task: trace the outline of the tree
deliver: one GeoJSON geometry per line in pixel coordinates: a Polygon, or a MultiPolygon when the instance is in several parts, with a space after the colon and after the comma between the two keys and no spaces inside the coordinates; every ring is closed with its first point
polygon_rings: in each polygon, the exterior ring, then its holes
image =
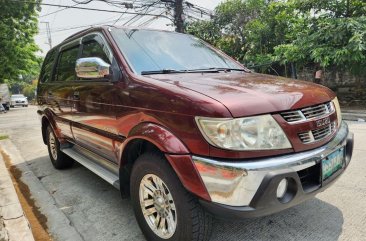
{"type": "Polygon", "coordinates": [[[337,66],[336,67],[349,70],[357,75],[365,74],[366,54],[366,2],[362,1],[342,0],[321,1],[319,0],[296,0],[292,2],[295,11],[297,11],[297,17],[303,20],[294,28],[296,34],[290,43],[277,46],[274,54],[278,60],[284,63],[290,61],[302,63],[313,63],[323,67],[337,66]]]}
{"type": "Polygon", "coordinates": [[[17,81],[23,77],[21,76],[34,76],[38,75],[41,59],[36,56],[35,54],[39,49],[34,41],[34,37],[38,30],[37,23],[37,10],[40,11],[40,0],[35,0],[31,2],[27,2],[6,0],[0,0],[1,7],[0,16],[0,64],[0,82],[8,82],[17,81]]]}
{"type": "Polygon", "coordinates": [[[366,71],[364,67],[366,63],[366,2],[362,0],[285,0],[281,1],[269,0],[229,0],[220,4],[215,10],[215,16],[212,20],[193,23],[188,26],[188,32],[206,40],[248,66],[265,66],[261,71],[268,72],[268,66],[280,73],[287,74],[286,67],[296,65],[300,66],[311,65],[322,67],[344,68],[351,71],[357,75],[364,75],[366,71]]]}

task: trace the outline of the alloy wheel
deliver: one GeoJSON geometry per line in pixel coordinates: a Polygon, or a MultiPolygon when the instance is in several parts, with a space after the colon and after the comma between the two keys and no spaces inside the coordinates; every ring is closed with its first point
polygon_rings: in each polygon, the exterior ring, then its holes
{"type": "Polygon", "coordinates": [[[153,232],[161,238],[168,239],[174,235],[177,225],[177,214],[175,204],[172,196],[170,191],[165,183],[157,176],[153,174],[146,174],[142,179],[140,183],[139,194],[140,204],[144,218],[153,232]]]}

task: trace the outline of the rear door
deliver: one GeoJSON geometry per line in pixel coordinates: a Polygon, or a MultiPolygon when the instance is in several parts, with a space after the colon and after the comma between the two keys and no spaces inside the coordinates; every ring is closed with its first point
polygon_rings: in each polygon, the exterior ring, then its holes
{"type": "Polygon", "coordinates": [[[70,140],[73,140],[73,137],[71,129],[71,125],[74,101],[74,96],[73,85],[76,80],[75,67],[76,61],[79,56],[80,52],[80,40],[76,40],[61,47],[57,58],[53,80],[48,86],[46,94],[47,95],[48,103],[54,114],[56,124],[63,137],[70,140]]]}
{"type": "MultiPolygon", "coordinates": [[[[117,129],[118,124],[116,118],[115,109],[115,105],[118,101],[118,93],[116,84],[104,78],[102,79],[79,79],[75,85],[74,90],[75,112],[73,116],[73,124],[72,129],[76,143],[81,146],[90,150],[114,163],[118,163],[118,157],[115,146],[119,139],[117,129]]],[[[94,33],[86,36],[82,39],[82,45],[81,58],[92,57],[98,57],[110,64],[115,63],[112,53],[103,36],[99,33],[94,33]]]]}

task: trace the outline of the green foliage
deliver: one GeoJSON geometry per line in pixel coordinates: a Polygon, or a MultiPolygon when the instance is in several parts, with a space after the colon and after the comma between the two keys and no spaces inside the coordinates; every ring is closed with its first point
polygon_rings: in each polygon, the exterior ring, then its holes
{"type": "Polygon", "coordinates": [[[291,63],[295,63],[299,66],[311,64],[326,67],[336,67],[345,68],[359,75],[365,74],[366,54],[366,1],[360,0],[285,0],[281,1],[259,0],[229,0],[219,5],[215,10],[215,16],[211,21],[197,22],[188,26],[188,32],[206,40],[218,47],[230,55],[249,66],[257,65],[262,66],[269,64],[278,63],[284,66],[291,63]]]}
{"type": "Polygon", "coordinates": [[[304,20],[303,23],[295,28],[299,30],[290,43],[277,46],[274,53],[277,59],[283,63],[290,62],[298,62],[303,63],[312,62],[324,67],[335,66],[339,66],[352,71],[356,74],[361,74],[364,65],[366,64],[366,4],[359,1],[317,1],[313,0],[301,1],[298,0],[293,2],[297,10],[301,13],[300,17],[304,20]]]}
{"type": "Polygon", "coordinates": [[[39,50],[34,41],[34,37],[38,30],[37,25],[37,10],[40,10],[39,0],[33,1],[37,3],[6,0],[0,0],[1,9],[0,14],[0,76],[0,82],[9,82],[18,81],[20,76],[30,75],[34,76],[38,75],[41,60],[34,54],[39,50]]]}

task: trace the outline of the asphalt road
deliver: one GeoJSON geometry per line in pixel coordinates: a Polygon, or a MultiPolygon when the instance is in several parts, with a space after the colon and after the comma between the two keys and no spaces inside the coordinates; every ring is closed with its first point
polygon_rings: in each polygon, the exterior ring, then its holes
{"type": "MultiPolygon", "coordinates": [[[[26,108],[11,109],[7,114],[0,115],[0,134],[8,134],[33,174],[39,179],[35,179],[41,185],[36,185],[39,190],[31,188],[38,206],[45,205],[45,201],[36,193],[45,191],[56,203],[54,212],[62,212],[83,240],[91,241],[96,240],[110,241],[115,240],[144,240],[133,215],[132,207],[129,200],[121,200],[119,191],[80,165],[75,165],[72,169],[61,171],[55,170],[50,163],[46,147],[43,143],[41,137],[40,124],[36,112],[36,107],[30,106],[26,108]]],[[[355,149],[353,158],[347,172],[331,187],[313,199],[291,209],[266,217],[241,221],[215,220],[211,241],[224,240],[316,240],[366,240],[366,123],[349,123],[350,128],[355,134],[355,149]]],[[[59,233],[66,232],[68,230],[59,230],[56,222],[47,223],[51,234],[57,240],[61,240],[59,233]]],[[[44,213],[51,220],[51,213],[44,213]]]]}

